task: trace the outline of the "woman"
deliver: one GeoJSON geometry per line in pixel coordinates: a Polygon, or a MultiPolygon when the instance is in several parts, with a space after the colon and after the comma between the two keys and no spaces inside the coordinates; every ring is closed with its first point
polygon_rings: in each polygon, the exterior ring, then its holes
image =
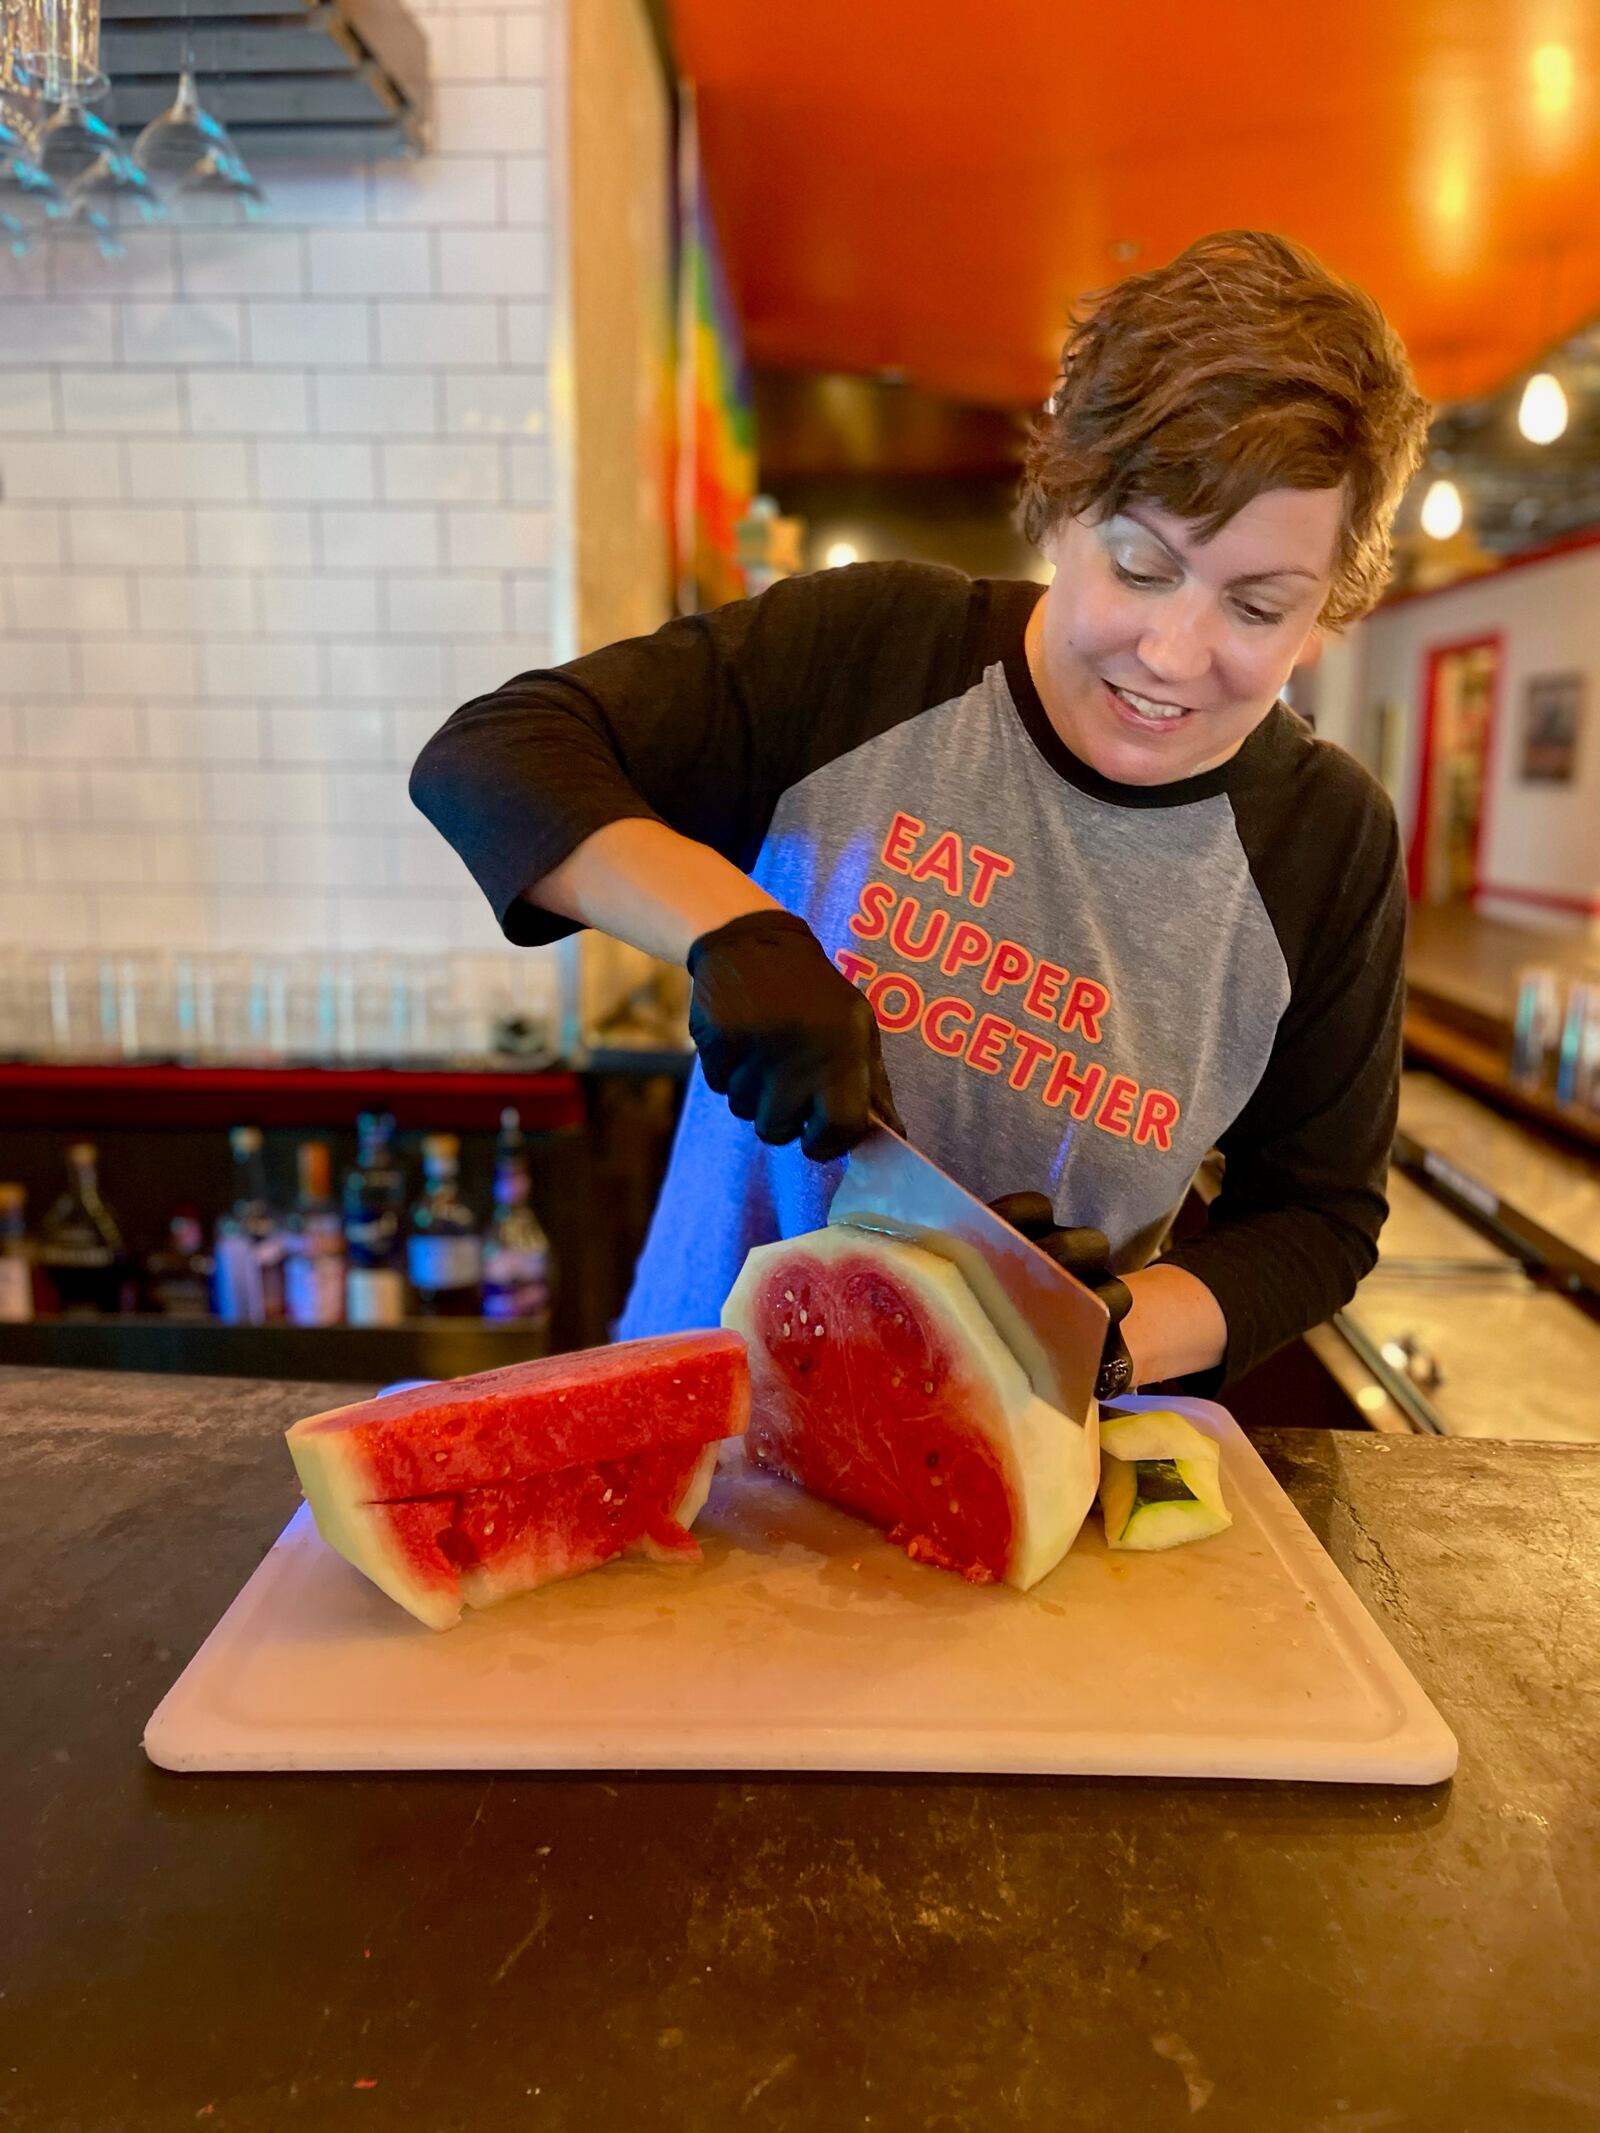
{"type": "MultiPolygon", "coordinates": [[[[1037,1235],[1059,1224],[1103,1232],[1127,1288],[1126,1360],[1102,1389],[1181,1378],[1209,1390],[1329,1315],[1375,1261],[1397,1097],[1405,901],[1396,820],[1376,781],[1277,700],[1314,637],[1369,610],[1386,581],[1392,512],[1421,455],[1427,419],[1401,347],[1371,300],[1279,236],[1221,233],[1107,292],[1076,320],[1025,462],[1020,522],[1055,570],[1048,589],[909,564],[861,565],[781,582],[763,595],[515,681],[461,709],[422,752],[411,791],[470,866],[512,941],[541,944],[591,924],[692,970],[691,1027],[701,1058],[620,1333],[712,1324],[749,1245],[823,1223],[842,1153],[863,1133],[870,1104],[900,1117],[911,1140],[984,1198],[1037,1186],[1048,1200],[1006,1204],[1037,1235]],[[1215,1146],[1227,1166],[1207,1230],[1151,1262],[1199,1164],[1215,1146]]],[[[1080,1272],[1095,1256],[1078,1235],[1046,1242],[1080,1272]]]]}

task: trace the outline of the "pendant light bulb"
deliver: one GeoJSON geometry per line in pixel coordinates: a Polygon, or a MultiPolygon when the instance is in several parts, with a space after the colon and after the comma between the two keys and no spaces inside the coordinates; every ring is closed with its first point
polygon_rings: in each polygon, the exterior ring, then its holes
{"type": "Polygon", "coordinates": [[[1518,415],[1518,426],[1523,437],[1534,444],[1544,445],[1554,442],[1565,432],[1568,422],[1568,402],[1560,382],[1550,372],[1541,372],[1529,377],[1522,393],[1518,415]]]}
{"type": "Polygon", "coordinates": [[[1447,476],[1440,476],[1432,482],[1425,495],[1421,509],[1421,526],[1424,533],[1436,540],[1448,540],[1460,531],[1464,518],[1462,498],[1455,482],[1447,476]]]}

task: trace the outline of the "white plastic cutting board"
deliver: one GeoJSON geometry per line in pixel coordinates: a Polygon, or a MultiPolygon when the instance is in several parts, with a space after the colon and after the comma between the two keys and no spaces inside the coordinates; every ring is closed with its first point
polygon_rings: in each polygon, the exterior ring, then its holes
{"type": "Polygon", "coordinates": [[[696,1531],[707,1559],[700,1569],[621,1561],[433,1632],[418,1625],[322,1544],[303,1506],[153,1716],[144,1739],[151,1760],[172,1770],[603,1769],[839,1770],[1190,1776],[1435,1783],[1455,1769],[1456,1741],[1231,1418],[1210,1402],[1147,1398],[1118,1404],[1177,1408],[1217,1437],[1235,1523],[1223,1536],[1153,1556],[1108,1552],[1095,1512],[1063,1565],[1025,1596],[914,1564],[867,1526],[751,1469],[732,1443],[696,1531]]]}

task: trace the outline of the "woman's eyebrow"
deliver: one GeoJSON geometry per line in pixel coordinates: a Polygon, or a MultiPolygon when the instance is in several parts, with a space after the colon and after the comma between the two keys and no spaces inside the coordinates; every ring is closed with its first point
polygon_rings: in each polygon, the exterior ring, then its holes
{"type": "MultiPolygon", "coordinates": [[[[1277,578],[1302,577],[1315,580],[1319,573],[1296,566],[1283,566],[1271,570],[1241,575],[1228,581],[1230,587],[1257,583],[1277,578]]],[[[1124,509],[1118,515],[1138,527],[1175,563],[1183,564],[1187,559],[1177,551],[1151,526],[1131,510],[1124,509]]]]}

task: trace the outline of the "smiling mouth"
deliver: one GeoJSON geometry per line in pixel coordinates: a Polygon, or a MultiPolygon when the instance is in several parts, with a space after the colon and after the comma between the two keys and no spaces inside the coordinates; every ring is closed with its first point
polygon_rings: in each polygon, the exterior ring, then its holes
{"type": "Polygon", "coordinates": [[[1174,725],[1189,716],[1195,715],[1191,707],[1171,704],[1146,697],[1106,681],[1105,685],[1110,693],[1143,722],[1150,725],[1174,725]]]}

